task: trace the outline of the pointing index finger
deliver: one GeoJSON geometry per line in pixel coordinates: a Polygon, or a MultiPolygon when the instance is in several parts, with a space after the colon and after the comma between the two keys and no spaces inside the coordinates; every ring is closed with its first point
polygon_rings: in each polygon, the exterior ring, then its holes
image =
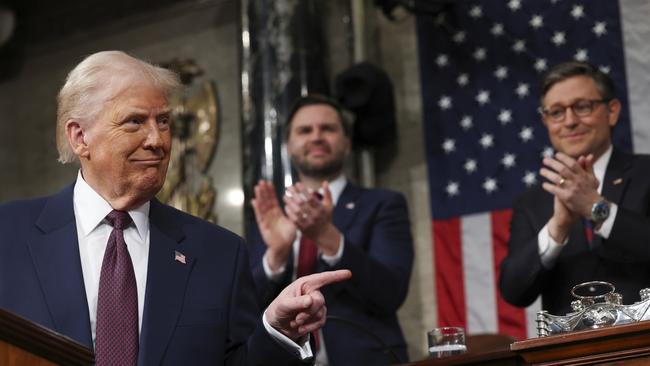
{"type": "Polygon", "coordinates": [[[334,271],[327,271],[306,276],[302,278],[303,280],[302,286],[303,292],[307,294],[317,290],[324,286],[334,283],[343,281],[348,279],[352,277],[352,274],[350,270],[338,270],[334,271]]]}

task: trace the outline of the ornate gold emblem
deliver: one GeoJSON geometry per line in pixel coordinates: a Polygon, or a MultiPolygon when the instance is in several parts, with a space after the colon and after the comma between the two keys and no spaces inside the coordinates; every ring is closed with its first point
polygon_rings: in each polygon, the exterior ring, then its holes
{"type": "Polygon", "coordinates": [[[194,60],[188,60],[182,61],[175,59],[162,65],[178,73],[185,88],[181,93],[170,97],[173,118],[172,127],[173,144],[167,176],[164,186],[157,195],[158,199],[188,213],[215,223],[216,218],[213,212],[213,208],[217,192],[213,186],[211,177],[205,174],[213,158],[218,140],[218,113],[216,89],[212,81],[203,81],[197,85],[192,84],[193,80],[204,73],[196,64],[194,60]]]}

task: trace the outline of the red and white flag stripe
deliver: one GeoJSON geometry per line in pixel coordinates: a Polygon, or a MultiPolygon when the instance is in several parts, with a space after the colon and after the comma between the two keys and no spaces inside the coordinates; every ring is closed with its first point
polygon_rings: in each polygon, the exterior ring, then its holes
{"type": "MultiPolygon", "coordinates": [[[[539,299],[527,309],[516,308],[506,303],[498,294],[498,283],[499,265],[506,253],[511,210],[503,210],[469,215],[454,219],[433,221],[434,272],[439,326],[463,326],[469,334],[486,333],[505,333],[520,339],[536,337],[536,312],[541,308],[539,299]]],[[[625,0],[619,2],[622,22],[631,124],[634,150],[638,153],[650,153],[650,124],[648,120],[650,108],[647,98],[650,93],[650,45],[647,41],[650,37],[650,23],[646,22],[650,15],[650,7],[647,0],[625,0]]]]}
{"type": "Polygon", "coordinates": [[[488,333],[504,333],[523,339],[536,335],[535,321],[536,313],[539,309],[539,302],[534,303],[529,309],[518,309],[506,303],[498,293],[498,285],[499,265],[506,253],[511,210],[498,211],[468,215],[447,220],[434,220],[433,227],[436,289],[438,302],[438,317],[440,326],[463,326],[469,334],[488,333]]]}

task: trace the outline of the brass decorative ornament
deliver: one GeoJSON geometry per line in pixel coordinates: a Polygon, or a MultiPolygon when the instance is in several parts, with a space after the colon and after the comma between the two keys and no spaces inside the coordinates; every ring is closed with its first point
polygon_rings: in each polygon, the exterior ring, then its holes
{"type": "Polygon", "coordinates": [[[181,81],[185,86],[184,90],[170,98],[170,105],[172,109],[172,148],[166,182],[157,196],[159,200],[188,213],[215,223],[216,217],[213,212],[213,208],[217,194],[210,176],[206,174],[207,169],[214,158],[219,136],[217,92],[214,83],[208,80],[202,82],[197,85],[193,85],[193,80],[204,73],[193,60],[186,60],[182,61],[175,59],[162,65],[180,74],[181,81]]]}

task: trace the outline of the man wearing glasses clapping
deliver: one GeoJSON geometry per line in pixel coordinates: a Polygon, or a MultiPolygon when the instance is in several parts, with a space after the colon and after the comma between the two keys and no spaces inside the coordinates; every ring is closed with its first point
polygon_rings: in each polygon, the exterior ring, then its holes
{"type": "Polygon", "coordinates": [[[628,304],[639,300],[638,290],[650,285],[650,156],[627,154],[612,145],[610,132],[617,122],[622,106],[615,93],[614,84],[610,77],[591,65],[580,62],[567,62],[556,66],[549,71],[541,82],[541,116],[556,154],[544,158],[540,174],[545,178],[545,182],[530,189],[517,199],[513,207],[507,256],[501,264],[500,289],[504,298],[515,306],[529,306],[541,294],[543,309],[557,315],[563,315],[571,311],[571,288],[580,283],[597,280],[610,282],[623,297],[623,303],[628,304]]]}

